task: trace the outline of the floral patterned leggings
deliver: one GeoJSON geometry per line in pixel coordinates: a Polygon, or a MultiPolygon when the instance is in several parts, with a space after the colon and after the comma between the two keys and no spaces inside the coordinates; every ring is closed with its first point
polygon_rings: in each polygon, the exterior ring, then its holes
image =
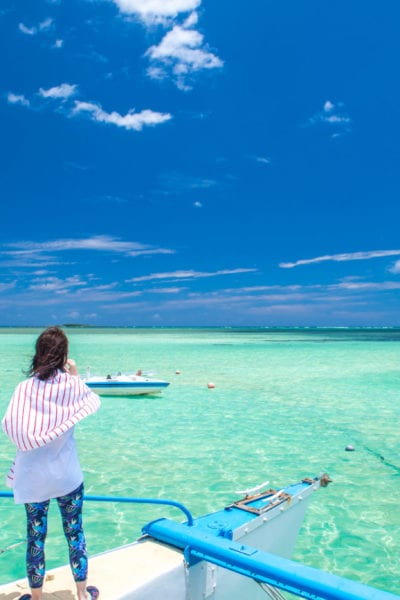
{"type": "MultiPolygon", "coordinates": [[[[58,505],[61,513],[64,533],[68,543],[70,564],[75,582],[86,581],[88,564],[85,539],[82,526],[82,511],[84,487],[82,483],[78,488],[69,494],[57,498],[58,505]]],[[[47,531],[47,517],[50,500],[38,503],[25,503],[27,518],[27,553],[26,557],[27,567],[27,575],[30,587],[35,588],[42,587],[45,573],[45,559],[44,548],[47,531]]]]}

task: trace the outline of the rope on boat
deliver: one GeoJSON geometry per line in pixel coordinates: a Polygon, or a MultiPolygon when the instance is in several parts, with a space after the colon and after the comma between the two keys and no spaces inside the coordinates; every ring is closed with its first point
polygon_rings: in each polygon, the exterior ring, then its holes
{"type": "MultiPolygon", "coordinates": [[[[193,517],[189,510],[182,504],[173,500],[157,499],[148,498],[126,497],[103,496],[93,495],[84,495],[84,500],[90,501],[107,502],[132,503],[149,504],[156,504],[172,506],[181,510],[187,518],[188,527],[193,525],[193,517]]],[[[3,497],[12,498],[13,496],[12,492],[6,492],[0,491],[0,498],[3,497]]]]}
{"type": "Polygon", "coordinates": [[[270,585],[259,581],[255,580],[259,585],[261,588],[271,600],[286,600],[285,596],[277,589],[270,585]]]}

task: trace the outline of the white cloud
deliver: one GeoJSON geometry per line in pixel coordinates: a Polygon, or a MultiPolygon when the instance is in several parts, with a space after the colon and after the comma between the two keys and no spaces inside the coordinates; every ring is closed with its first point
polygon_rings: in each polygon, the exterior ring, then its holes
{"type": "Polygon", "coordinates": [[[270,162],[271,162],[269,158],[260,156],[256,156],[258,157],[255,157],[255,160],[260,163],[265,164],[270,164],[270,162]]]}
{"type": "Polygon", "coordinates": [[[39,95],[44,98],[48,98],[66,100],[68,99],[76,93],[78,86],[75,84],[70,84],[64,83],[60,85],[50,88],[46,90],[42,88],[39,89],[39,95]]]}
{"type": "Polygon", "coordinates": [[[169,76],[171,74],[177,86],[181,89],[186,90],[191,88],[187,83],[187,76],[202,70],[220,68],[223,66],[223,61],[209,50],[204,43],[204,37],[202,34],[191,27],[197,23],[197,15],[191,15],[182,26],[177,24],[169,31],[165,35],[159,44],[151,46],[146,53],[152,63],[148,71],[148,75],[153,78],[158,79],[169,76]]]}
{"type": "Polygon", "coordinates": [[[65,42],[61,39],[57,39],[54,43],[53,48],[57,48],[58,49],[63,47],[64,43],[65,42]]]}
{"type": "Polygon", "coordinates": [[[400,260],[398,260],[388,269],[389,271],[395,274],[400,274],[400,260]]]}
{"type": "Polygon", "coordinates": [[[347,281],[337,284],[333,284],[328,288],[332,290],[336,290],[363,291],[380,291],[393,290],[400,289],[400,283],[391,281],[379,282],[365,282],[347,281]]]}
{"type": "Polygon", "coordinates": [[[285,268],[293,268],[302,265],[311,264],[329,261],[333,261],[340,262],[344,261],[365,260],[384,257],[400,255],[400,250],[379,250],[375,251],[357,252],[331,255],[325,255],[309,259],[303,259],[292,262],[283,262],[279,264],[280,267],[285,268]]]}
{"type": "Polygon", "coordinates": [[[198,14],[194,9],[189,16],[187,18],[184,23],[184,27],[187,28],[197,25],[199,19],[198,14]]]}
{"type": "Polygon", "coordinates": [[[333,139],[349,132],[352,120],[349,115],[345,111],[344,104],[340,102],[336,104],[329,100],[327,100],[324,104],[322,109],[313,115],[308,122],[309,125],[315,125],[319,123],[323,123],[334,126],[339,129],[339,134],[337,131],[332,134],[333,139]]]}
{"type": "Polygon", "coordinates": [[[154,126],[172,119],[172,115],[168,113],[161,113],[146,109],[138,113],[133,110],[128,111],[127,115],[122,115],[115,111],[108,113],[102,109],[100,105],[94,103],[75,101],[75,108],[72,110],[74,115],[83,112],[89,113],[92,120],[115,125],[130,130],[141,131],[146,126],[154,126]]]}
{"type": "Polygon", "coordinates": [[[29,27],[27,26],[23,23],[22,22],[18,24],[18,27],[20,31],[26,35],[34,36],[35,35],[42,31],[45,31],[51,28],[53,24],[53,19],[49,18],[48,18],[40,22],[38,26],[29,27]]]}
{"type": "Polygon", "coordinates": [[[202,208],[203,204],[199,201],[195,201],[193,204],[196,208],[202,208]]]}
{"type": "MultiPolygon", "coordinates": [[[[130,130],[141,131],[144,127],[151,126],[155,126],[168,121],[174,117],[169,113],[160,113],[147,108],[138,113],[133,109],[129,110],[127,114],[123,115],[115,111],[109,113],[103,110],[100,104],[75,100],[73,108],[69,115],[76,116],[83,113],[88,114],[93,121],[110,124],[130,130]]],[[[78,88],[77,84],[62,83],[58,86],[55,86],[48,89],[40,88],[36,94],[42,98],[59,101],[64,103],[72,98],[78,92],[78,88]]],[[[31,102],[22,95],[18,95],[10,92],[7,97],[8,102],[12,104],[20,104],[29,107],[31,102]]]]}
{"type": "Polygon", "coordinates": [[[160,67],[152,66],[150,66],[147,70],[147,74],[151,79],[156,80],[161,80],[165,78],[166,74],[164,69],[160,67]]]}
{"type": "Polygon", "coordinates": [[[164,288],[155,288],[147,290],[147,292],[151,293],[160,294],[167,294],[172,295],[177,294],[182,292],[187,288],[181,287],[168,287],[164,288]]]}
{"type": "Polygon", "coordinates": [[[146,22],[153,21],[160,21],[166,18],[174,18],[180,14],[194,10],[201,5],[201,0],[113,0],[123,14],[134,14],[142,20],[146,22]]]}
{"type": "Polygon", "coordinates": [[[197,10],[201,5],[201,0],[113,0],[123,14],[134,16],[143,22],[145,26],[151,26],[155,24],[162,24],[165,28],[170,28],[158,44],[151,46],[146,53],[150,63],[146,73],[153,81],[171,77],[178,88],[185,91],[192,88],[188,80],[189,76],[202,70],[220,68],[224,65],[220,58],[210,51],[204,42],[204,36],[195,29],[199,19],[197,10]],[[181,16],[190,13],[182,21],[181,16]]]}
{"type": "Polygon", "coordinates": [[[174,71],[197,70],[211,68],[222,67],[222,61],[213,54],[202,49],[204,38],[202,34],[195,30],[185,28],[177,25],[170,31],[168,31],[158,46],[153,46],[147,51],[152,60],[157,60],[164,62],[175,61],[174,71]]]}
{"type": "Polygon", "coordinates": [[[334,104],[330,101],[329,100],[324,103],[324,107],[323,108],[325,112],[329,112],[333,110],[334,108],[334,104]]]}
{"type": "Polygon", "coordinates": [[[76,275],[67,278],[63,280],[57,277],[50,277],[38,279],[33,280],[29,287],[30,290],[46,291],[50,291],[58,293],[64,293],[72,288],[81,287],[87,284],[81,280],[80,276],[76,275]]]}
{"type": "Polygon", "coordinates": [[[140,255],[157,254],[173,254],[174,250],[153,247],[136,242],[124,241],[106,235],[102,236],[100,235],[87,238],[77,239],[73,238],[56,240],[44,242],[23,241],[16,243],[8,244],[2,247],[8,248],[2,253],[4,254],[19,257],[38,255],[51,252],[62,252],[74,250],[87,251],[113,252],[123,254],[127,256],[135,257],[140,255]]]}
{"type": "Polygon", "coordinates": [[[30,102],[24,95],[20,95],[9,92],[7,96],[7,99],[10,104],[19,104],[28,107],[30,106],[30,102]]]}
{"type": "Polygon", "coordinates": [[[171,190],[174,193],[180,193],[185,192],[188,190],[206,190],[214,187],[218,185],[217,181],[212,179],[187,175],[172,172],[163,174],[159,177],[159,182],[163,190],[167,190],[166,193],[170,193],[171,190]]]}
{"type": "Polygon", "coordinates": [[[18,26],[19,30],[23,33],[27,35],[36,35],[37,33],[37,29],[36,27],[32,27],[30,28],[26,26],[22,23],[19,23],[18,26]]]}
{"type": "Polygon", "coordinates": [[[0,283],[0,292],[8,291],[16,288],[17,282],[16,280],[9,283],[0,283]]]}
{"type": "Polygon", "coordinates": [[[46,19],[40,23],[39,24],[39,29],[42,31],[47,30],[51,28],[53,24],[53,20],[52,18],[48,18],[46,19]]]}
{"type": "Polygon", "coordinates": [[[127,282],[139,282],[155,280],[172,279],[195,279],[209,277],[213,277],[221,275],[231,275],[254,272],[258,270],[254,268],[239,268],[233,269],[219,270],[215,272],[205,272],[190,270],[179,270],[171,272],[155,273],[149,275],[137,277],[127,280],[127,282]]]}

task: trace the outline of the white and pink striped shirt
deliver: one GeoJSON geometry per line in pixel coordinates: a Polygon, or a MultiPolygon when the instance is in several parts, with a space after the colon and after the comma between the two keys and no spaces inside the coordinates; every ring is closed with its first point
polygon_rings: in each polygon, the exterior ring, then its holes
{"type": "Polygon", "coordinates": [[[97,411],[100,405],[100,399],[78,377],[59,370],[55,376],[43,381],[33,377],[19,384],[12,397],[2,423],[4,431],[17,448],[17,455],[7,477],[7,485],[13,488],[15,501],[19,503],[32,502],[39,502],[71,492],[81,483],[83,478],[78,458],[73,432],[74,426],[82,419],[97,411]]]}
{"type": "Polygon", "coordinates": [[[45,445],[53,441],[84,418],[97,411],[100,405],[100,398],[86,386],[79,377],[59,370],[54,377],[44,380],[33,377],[20,383],[17,387],[12,397],[2,423],[4,431],[20,451],[28,451],[45,445]]]}

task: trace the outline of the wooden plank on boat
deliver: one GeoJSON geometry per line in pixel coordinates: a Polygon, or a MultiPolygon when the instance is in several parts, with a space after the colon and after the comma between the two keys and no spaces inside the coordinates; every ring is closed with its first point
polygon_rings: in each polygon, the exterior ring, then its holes
{"type": "MultiPolygon", "coordinates": [[[[89,573],[88,584],[99,588],[101,600],[113,600],[125,597],[166,573],[178,569],[183,569],[183,560],[182,553],[160,543],[147,540],[144,540],[94,556],[89,558],[89,573]]],[[[69,566],[64,566],[48,571],[43,589],[43,600],[75,600],[77,595],[69,566]]],[[[4,585],[0,585],[0,600],[16,600],[22,595],[30,592],[26,578],[4,585]]]]}

